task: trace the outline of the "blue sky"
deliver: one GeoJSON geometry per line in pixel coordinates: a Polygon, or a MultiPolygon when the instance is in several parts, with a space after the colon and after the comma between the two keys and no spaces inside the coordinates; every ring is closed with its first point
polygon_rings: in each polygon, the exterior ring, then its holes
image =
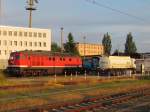
{"type": "MultiPolygon", "coordinates": [[[[52,40],[60,44],[60,28],[64,26],[64,30],[65,42],[67,39],[68,32],[72,32],[75,40],[79,42],[83,42],[83,36],[86,36],[86,42],[93,43],[101,43],[104,33],[108,32],[112,36],[112,40],[113,50],[117,48],[122,51],[124,50],[124,45],[126,38],[127,33],[132,32],[135,41],[139,52],[150,52],[150,0],[95,0],[100,3],[119,10],[136,16],[143,19],[143,21],[115,12],[111,10],[88,3],[86,0],[39,0],[39,4],[37,4],[37,10],[33,14],[33,27],[46,28],[52,29],[53,35],[52,40]]],[[[6,25],[28,27],[28,13],[25,9],[26,4],[26,0],[2,0],[2,7],[3,17],[1,18],[1,24],[6,25]]]]}

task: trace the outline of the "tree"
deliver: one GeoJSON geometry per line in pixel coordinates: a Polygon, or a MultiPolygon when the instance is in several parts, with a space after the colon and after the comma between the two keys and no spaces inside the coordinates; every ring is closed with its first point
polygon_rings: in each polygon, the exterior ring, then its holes
{"type": "Polygon", "coordinates": [[[68,40],[64,45],[65,52],[74,54],[78,55],[79,54],[76,48],[73,35],[71,34],[73,33],[69,33],[68,36],[68,40]]]}
{"type": "Polygon", "coordinates": [[[104,54],[106,55],[110,55],[111,53],[112,44],[111,43],[111,36],[107,33],[106,35],[105,33],[102,41],[102,43],[104,47],[104,54]]]}
{"type": "Polygon", "coordinates": [[[113,56],[126,56],[126,54],[125,53],[120,51],[117,49],[116,49],[112,55],[113,56]]]}
{"type": "Polygon", "coordinates": [[[52,52],[60,52],[61,50],[61,48],[56,44],[58,43],[52,42],[51,49],[52,52]]]}
{"type": "Polygon", "coordinates": [[[132,34],[131,33],[127,34],[127,36],[125,46],[125,53],[128,55],[132,55],[136,53],[137,51],[137,49],[134,41],[133,40],[132,34]]]}

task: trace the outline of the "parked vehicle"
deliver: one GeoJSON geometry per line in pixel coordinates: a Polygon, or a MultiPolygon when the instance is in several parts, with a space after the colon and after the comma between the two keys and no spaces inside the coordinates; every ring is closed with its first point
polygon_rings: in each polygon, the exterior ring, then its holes
{"type": "Polygon", "coordinates": [[[131,72],[135,72],[136,65],[135,64],[135,60],[127,56],[95,56],[87,58],[87,57],[82,58],[82,57],[74,55],[63,53],[54,53],[47,51],[20,51],[18,52],[14,52],[10,54],[10,57],[8,61],[8,65],[7,70],[9,74],[22,75],[39,75],[58,74],[73,74],[80,73],[95,74],[114,75],[130,74],[131,72]]]}
{"type": "Polygon", "coordinates": [[[96,56],[92,56],[94,57],[83,58],[83,64],[82,68],[83,66],[83,71],[89,73],[97,72],[97,70],[99,66],[99,61],[100,57],[96,56]]]}
{"type": "Polygon", "coordinates": [[[135,63],[135,59],[131,58],[128,56],[110,56],[106,57],[108,56],[104,56],[100,58],[99,65],[99,71],[102,72],[107,73],[111,75],[117,75],[126,74],[130,74],[131,72],[135,72],[136,67],[135,63]]]}
{"type": "Polygon", "coordinates": [[[69,54],[55,53],[54,53],[47,51],[22,51],[18,52],[14,52],[10,54],[10,59],[9,57],[7,71],[12,74],[23,75],[29,75],[27,74],[34,75],[59,74],[73,72],[77,72],[81,71],[79,70],[82,66],[82,61],[81,57],[69,54]]]}

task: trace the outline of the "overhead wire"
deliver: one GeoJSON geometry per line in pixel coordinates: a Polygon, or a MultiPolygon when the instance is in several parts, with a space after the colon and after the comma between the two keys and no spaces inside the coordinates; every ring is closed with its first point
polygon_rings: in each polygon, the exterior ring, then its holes
{"type": "Polygon", "coordinates": [[[120,10],[118,9],[116,9],[101,3],[96,1],[97,0],[85,0],[86,2],[91,3],[100,7],[102,7],[106,9],[108,9],[114,12],[120,13],[121,15],[125,15],[133,18],[143,22],[146,22],[145,19],[139,17],[128,13],[120,10]]]}

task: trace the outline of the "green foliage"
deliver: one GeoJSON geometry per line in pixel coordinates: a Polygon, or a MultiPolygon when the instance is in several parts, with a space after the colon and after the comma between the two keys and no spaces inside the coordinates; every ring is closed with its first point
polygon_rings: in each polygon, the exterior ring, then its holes
{"type": "Polygon", "coordinates": [[[111,53],[112,44],[111,43],[111,36],[107,33],[106,35],[105,33],[102,41],[102,43],[104,47],[104,54],[106,55],[110,55],[111,53]]]}
{"type": "Polygon", "coordinates": [[[137,49],[134,41],[133,40],[132,34],[130,32],[127,36],[125,46],[125,53],[129,55],[131,55],[137,52],[137,49]]]}
{"type": "Polygon", "coordinates": [[[64,48],[66,53],[71,53],[72,54],[79,55],[79,54],[75,45],[74,38],[72,34],[70,32],[68,35],[68,41],[64,44],[64,48]]]}
{"type": "Polygon", "coordinates": [[[51,51],[54,52],[60,52],[61,50],[61,48],[56,44],[58,43],[53,42],[51,46],[51,51]]]}

